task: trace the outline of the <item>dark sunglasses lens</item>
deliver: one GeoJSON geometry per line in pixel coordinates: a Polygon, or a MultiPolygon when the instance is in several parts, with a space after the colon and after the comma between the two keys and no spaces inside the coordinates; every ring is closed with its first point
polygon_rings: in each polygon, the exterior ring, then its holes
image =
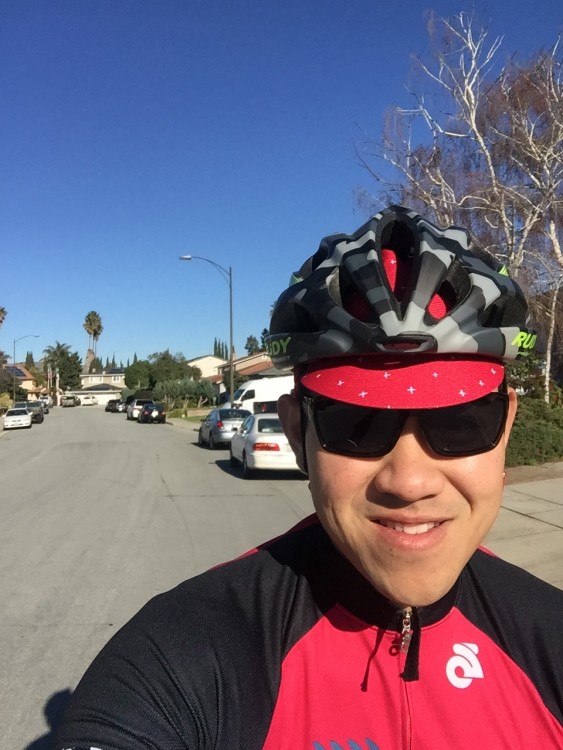
{"type": "Polygon", "coordinates": [[[364,407],[333,401],[329,399],[320,398],[313,401],[314,422],[319,440],[327,451],[345,455],[364,457],[374,457],[383,456],[391,450],[399,435],[406,417],[396,410],[369,409],[364,407]]]}
{"type": "Polygon", "coordinates": [[[508,397],[503,393],[493,392],[475,401],[446,408],[426,411],[422,420],[422,426],[425,437],[431,447],[436,453],[446,456],[457,456],[472,455],[485,452],[495,447],[503,434],[507,413],[508,397]]]}

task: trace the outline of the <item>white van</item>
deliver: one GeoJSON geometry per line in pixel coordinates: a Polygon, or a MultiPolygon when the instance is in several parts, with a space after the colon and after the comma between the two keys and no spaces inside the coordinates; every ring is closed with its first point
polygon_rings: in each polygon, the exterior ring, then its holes
{"type": "MultiPolygon", "coordinates": [[[[258,379],[253,379],[243,383],[235,392],[233,398],[233,407],[245,409],[253,413],[257,410],[260,410],[261,406],[267,404],[271,406],[267,409],[275,408],[275,403],[280,396],[287,393],[290,393],[294,386],[294,376],[292,375],[267,377],[258,379]]],[[[230,403],[223,405],[227,408],[231,407],[230,403]]]]}

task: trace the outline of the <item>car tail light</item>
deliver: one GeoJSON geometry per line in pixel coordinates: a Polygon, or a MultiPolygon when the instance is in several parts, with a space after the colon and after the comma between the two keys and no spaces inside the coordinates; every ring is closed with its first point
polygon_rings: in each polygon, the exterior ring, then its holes
{"type": "Polygon", "coordinates": [[[220,420],[219,420],[216,425],[218,429],[223,429],[224,427],[224,423],[220,420]]]}
{"type": "Polygon", "coordinates": [[[276,443],[258,442],[253,445],[253,451],[280,451],[280,446],[276,443]]]}

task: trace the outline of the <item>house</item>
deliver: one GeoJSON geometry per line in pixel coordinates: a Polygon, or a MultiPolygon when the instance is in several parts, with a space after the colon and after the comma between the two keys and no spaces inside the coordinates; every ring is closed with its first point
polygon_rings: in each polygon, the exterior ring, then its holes
{"type": "Polygon", "coordinates": [[[125,384],[125,368],[112,368],[98,373],[94,372],[80,375],[81,387],[82,390],[88,390],[93,386],[104,384],[120,390],[126,387],[125,384]]]}
{"type": "Polygon", "coordinates": [[[4,369],[11,378],[15,379],[17,385],[29,393],[36,391],[35,384],[33,376],[23,364],[16,363],[11,365],[4,365],[4,369]]]}
{"type": "MultiPolygon", "coordinates": [[[[234,369],[238,375],[246,378],[280,374],[280,371],[273,367],[271,359],[266,352],[261,351],[254,354],[239,358],[233,361],[234,369]]],[[[228,377],[229,365],[228,361],[220,368],[220,372],[226,377],[228,377]]]]}
{"type": "Polygon", "coordinates": [[[201,377],[204,379],[210,379],[218,374],[218,368],[226,363],[224,359],[211,355],[206,355],[188,360],[187,364],[193,367],[197,367],[201,372],[201,377]]]}

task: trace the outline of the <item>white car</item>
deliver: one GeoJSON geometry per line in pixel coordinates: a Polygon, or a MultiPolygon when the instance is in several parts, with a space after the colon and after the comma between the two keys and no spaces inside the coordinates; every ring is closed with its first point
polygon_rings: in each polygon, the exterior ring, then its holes
{"type": "Polygon", "coordinates": [[[4,417],[3,430],[11,429],[24,428],[30,429],[32,426],[32,415],[26,408],[12,408],[7,411],[4,417]]]}
{"type": "Polygon", "coordinates": [[[232,438],[230,444],[230,466],[242,466],[243,477],[247,479],[252,477],[256,470],[278,470],[299,471],[295,455],[283,431],[279,417],[271,412],[264,414],[253,414],[247,417],[239,429],[232,438]]]}
{"type": "Polygon", "coordinates": [[[93,405],[97,405],[98,403],[96,396],[88,394],[86,394],[80,397],[80,403],[82,406],[93,405]]]}

